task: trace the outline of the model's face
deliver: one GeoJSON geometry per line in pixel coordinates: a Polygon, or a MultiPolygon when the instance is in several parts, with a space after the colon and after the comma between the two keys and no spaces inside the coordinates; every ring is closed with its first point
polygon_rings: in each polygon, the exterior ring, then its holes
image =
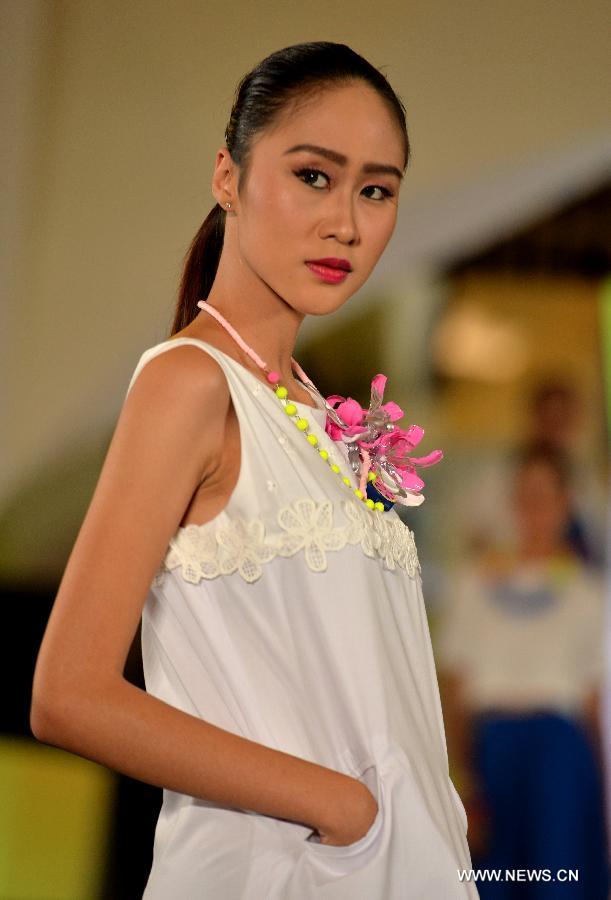
{"type": "Polygon", "coordinates": [[[366,281],[395,230],[401,176],[390,171],[363,171],[363,166],[377,164],[403,172],[404,150],[400,129],[376,91],[360,81],[351,86],[327,89],[292,116],[284,116],[274,128],[255,139],[247,181],[234,196],[235,217],[228,217],[226,227],[236,227],[240,256],[252,272],[295,309],[305,314],[323,315],[338,308],[366,281]],[[353,270],[341,281],[328,282],[305,264],[325,257],[348,260],[353,270]],[[330,158],[324,151],[345,157],[345,162],[330,158]],[[293,149],[305,143],[322,149],[293,149]]]}

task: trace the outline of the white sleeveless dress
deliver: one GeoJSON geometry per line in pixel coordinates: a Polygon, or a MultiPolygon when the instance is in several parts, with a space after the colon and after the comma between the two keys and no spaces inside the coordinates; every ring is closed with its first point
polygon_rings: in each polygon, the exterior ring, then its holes
{"type": "MultiPolygon", "coordinates": [[[[206,524],[179,527],[151,584],[142,615],[142,649],[146,691],[180,709],[243,737],[362,779],[378,800],[378,815],[365,836],[348,846],[321,845],[311,827],[165,790],[155,833],[152,867],[144,894],[145,900],[435,900],[479,897],[475,885],[460,879],[459,870],[471,868],[465,810],[449,775],[441,706],[413,536],[395,512],[370,511],[330,469],[284,411],[273,392],[251,371],[208,343],[188,337],[167,340],[143,352],[127,390],[147,362],[160,353],[189,343],[218,361],[227,379],[240,428],[241,466],[238,481],[225,509],[206,524]]],[[[317,409],[296,403],[320,441],[357,487],[344,447],[325,434],[326,411],[311,390],[317,409]]]]}

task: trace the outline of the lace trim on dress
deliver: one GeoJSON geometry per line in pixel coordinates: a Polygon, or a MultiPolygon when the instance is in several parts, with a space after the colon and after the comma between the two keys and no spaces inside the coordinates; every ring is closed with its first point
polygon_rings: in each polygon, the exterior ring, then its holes
{"type": "Polygon", "coordinates": [[[367,556],[381,558],[389,569],[402,568],[413,579],[420,568],[413,532],[397,517],[387,518],[351,501],[343,500],[342,506],[348,522],[338,526],[333,525],[333,506],[330,500],[316,501],[311,498],[302,498],[280,509],[276,515],[281,531],[266,534],[265,523],[260,519],[233,519],[227,524],[209,528],[207,522],[202,525],[192,524],[179,528],[170,542],[167,553],[154,578],[153,584],[160,584],[166,571],[180,567],[185,581],[196,584],[202,579],[209,579],[238,572],[245,581],[251,583],[261,577],[264,564],[277,556],[290,557],[302,551],[307,565],[313,572],[321,572],[327,569],[327,552],[340,550],[347,545],[359,544],[367,556]]]}

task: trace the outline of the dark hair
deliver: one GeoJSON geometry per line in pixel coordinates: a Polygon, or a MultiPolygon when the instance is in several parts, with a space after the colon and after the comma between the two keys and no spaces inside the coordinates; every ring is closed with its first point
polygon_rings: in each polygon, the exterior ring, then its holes
{"type": "Polygon", "coordinates": [[[535,441],[522,446],[514,453],[514,471],[516,475],[529,465],[544,465],[554,472],[559,489],[564,492],[569,492],[572,481],[572,467],[567,455],[555,445],[544,441],[535,441]]]}
{"type": "MultiPolygon", "coordinates": [[[[407,132],[405,107],[382,72],[345,44],[321,41],[293,45],[275,52],[264,59],[242,78],[237,88],[225,135],[225,142],[234,163],[239,167],[238,194],[246,182],[253,140],[256,135],[275,124],[281,113],[289,110],[294,113],[299,106],[330,85],[344,85],[361,78],[377,91],[398,123],[403,136],[405,155],[404,172],[407,167],[411,151],[407,132]]],[[[209,213],[196,234],[186,254],[171,334],[175,334],[191,322],[199,311],[196,303],[209,295],[217,271],[224,239],[225,210],[217,203],[209,213]]]]}

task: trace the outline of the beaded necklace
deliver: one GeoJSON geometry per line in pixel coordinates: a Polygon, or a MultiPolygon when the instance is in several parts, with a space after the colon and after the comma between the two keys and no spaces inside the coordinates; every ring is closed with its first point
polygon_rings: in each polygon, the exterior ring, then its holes
{"type": "MultiPolygon", "coordinates": [[[[319,456],[339,478],[348,489],[371,510],[382,512],[389,508],[389,504],[366,495],[360,487],[354,487],[351,478],[342,475],[340,468],[326,449],[318,447],[319,439],[311,430],[309,421],[300,414],[295,403],[288,398],[288,389],[280,383],[281,375],[275,370],[270,369],[266,362],[246,343],[233,326],[224,318],[220,312],[206,301],[200,300],[197,305],[215,318],[241,348],[266,375],[266,379],[273,388],[275,395],[283,407],[286,414],[290,417],[309,445],[317,452],[319,456]]],[[[333,408],[321,394],[295,359],[291,357],[292,368],[303,383],[313,389],[315,393],[322,401],[327,411],[328,417],[341,428],[347,427],[333,408]]],[[[367,481],[372,482],[377,478],[376,473],[368,472],[367,481]]],[[[370,484],[368,489],[374,486],[370,484]]]]}

